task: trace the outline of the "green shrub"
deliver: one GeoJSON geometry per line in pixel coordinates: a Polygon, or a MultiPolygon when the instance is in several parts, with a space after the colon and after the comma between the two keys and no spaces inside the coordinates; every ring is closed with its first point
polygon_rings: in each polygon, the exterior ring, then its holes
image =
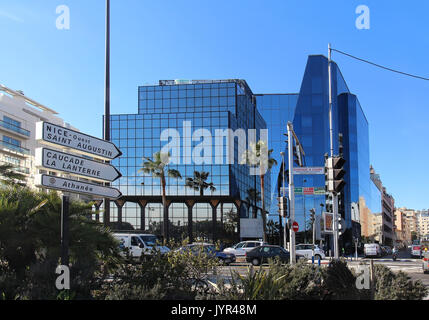
{"type": "Polygon", "coordinates": [[[323,284],[325,292],[324,299],[341,300],[348,300],[365,299],[366,292],[361,291],[357,289],[356,284],[356,277],[347,265],[346,261],[340,259],[338,260],[332,260],[328,267],[323,270],[323,284]]]}
{"type": "Polygon", "coordinates": [[[389,268],[378,264],[374,266],[375,290],[375,300],[422,300],[428,293],[427,289],[420,280],[412,282],[407,275],[401,271],[395,274],[389,268]]]}
{"type": "Polygon", "coordinates": [[[184,299],[191,300],[203,297],[207,294],[207,274],[214,273],[215,267],[219,264],[217,260],[206,255],[195,255],[190,252],[178,252],[172,251],[165,255],[158,253],[148,259],[143,260],[140,264],[123,264],[112,276],[113,280],[103,283],[100,289],[93,292],[94,296],[98,299],[122,299],[126,300],[139,299],[184,299]]]}

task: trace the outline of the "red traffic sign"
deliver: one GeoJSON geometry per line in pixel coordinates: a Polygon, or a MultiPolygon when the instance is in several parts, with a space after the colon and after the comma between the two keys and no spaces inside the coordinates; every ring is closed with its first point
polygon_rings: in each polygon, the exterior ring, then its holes
{"type": "Polygon", "coordinates": [[[297,221],[293,222],[292,226],[292,230],[295,232],[298,232],[299,230],[299,226],[297,222],[295,222],[297,221]]]}

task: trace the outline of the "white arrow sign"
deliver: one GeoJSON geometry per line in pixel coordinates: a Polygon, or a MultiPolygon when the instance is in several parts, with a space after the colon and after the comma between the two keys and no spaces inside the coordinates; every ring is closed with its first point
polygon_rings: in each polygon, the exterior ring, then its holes
{"type": "Polygon", "coordinates": [[[54,150],[47,148],[36,148],[36,166],[45,168],[51,171],[64,172],[74,175],[99,181],[114,181],[122,176],[120,172],[114,167],[108,164],[97,162],[93,160],[89,160],[81,157],[54,150]]]}
{"type": "Polygon", "coordinates": [[[296,175],[302,175],[306,174],[315,175],[321,175],[325,173],[325,168],[323,167],[298,167],[293,169],[293,173],[296,175]]]}
{"type": "Polygon", "coordinates": [[[85,182],[72,180],[59,177],[52,176],[40,174],[35,177],[36,186],[41,187],[45,187],[50,189],[54,189],[63,191],[89,195],[96,197],[105,198],[109,198],[115,200],[122,196],[121,192],[115,188],[106,187],[85,182]]]}
{"type": "Polygon", "coordinates": [[[109,161],[114,159],[122,155],[121,151],[111,142],[94,137],[66,128],[47,122],[38,122],[36,125],[36,140],[52,146],[61,146],[74,149],[79,153],[109,161]]]}

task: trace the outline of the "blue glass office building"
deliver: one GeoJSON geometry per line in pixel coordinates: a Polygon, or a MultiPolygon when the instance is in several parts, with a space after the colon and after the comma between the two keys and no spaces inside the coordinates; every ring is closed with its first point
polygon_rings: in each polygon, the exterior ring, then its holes
{"type": "MultiPolygon", "coordinates": [[[[249,174],[249,167],[241,164],[242,150],[247,149],[249,138],[249,129],[254,129],[256,142],[260,137],[260,130],[268,127],[257,109],[255,97],[244,80],[182,81],[167,80],[153,86],[141,86],[138,90],[138,114],[111,114],[111,141],[117,145],[124,155],[112,162],[124,176],[113,184],[123,193],[124,197],[111,204],[111,222],[130,222],[135,228],[155,233],[161,232],[158,227],[163,220],[160,179],[145,175],[139,172],[145,157],[150,158],[171,142],[175,134],[180,138],[176,141],[180,146],[172,152],[172,160],[166,169],[177,169],[184,179],[167,178],[166,196],[172,202],[169,206],[169,230],[175,230],[170,236],[194,239],[198,237],[210,240],[219,238],[219,228],[228,223],[228,219],[234,220],[228,214],[231,210],[239,213],[239,217],[252,219],[260,216],[261,202],[251,205],[248,200],[248,190],[253,189],[260,190],[259,176],[249,174]],[[198,192],[185,186],[185,179],[193,176],[195,171],[204,171],[210,174],[207,182],[213,182],[216,189],[214,192],[206,190],[203,198],[198,192]],[[238,129],[243,129],[246,135],[244,142],[238,138],[234,139],[233,163],[228,163],[225,156],[228,152],[225,139],[218,140],[216,130],[231,129],[234,133],[238,129]],[[210,140],[212,147],[197,153],[206,156],[203,162],[198,162],[193,155],[195,148],[210,140]],[[205,138],[194,139],[193,134],[199,130],[205,138]]],[[[270,201],[271,180],[268,172],[265,185],[266,203],[268,209],[270,201]]],[[[236,221],[234,233],[238,233],[240,228],[240,220],[236,221]]],[[[263,237],[261,232],[253,237],[263,237]]]]}
{"type": "MultiPolygon", "coordinates": [[[[342,245],[347,248],[351,246],[354,240],[360,238],[359,200],[371,198],[369,147],[368,121],[356,96],[351,93],[336,63],[332,62],[333,131],[334,155],[342,154],[346,161],[344,168],[346,172],[344,179],[346,184],[341,196],[340,211],[346,222],[347,230],[341,239],[342,245]]],[[[324,167],[324,154],[330,155],[328,59],[321,55],[309,56],[298,98],[293,124],[294,129],[304,148],[306,165],[310,167],[324,167]]],[[[296,196],[296,213],[300,214],[300,220],[304,220],[304,206],[307,219],[310,208],[315,208],[317,212],[324,209],[320,205],[326,205],[326,199],[324,195],[314,196],[296,196]]],[[[296,187],[325,187],[325,179],[323,175],[296,175],[294,181],[296,187]]]]}

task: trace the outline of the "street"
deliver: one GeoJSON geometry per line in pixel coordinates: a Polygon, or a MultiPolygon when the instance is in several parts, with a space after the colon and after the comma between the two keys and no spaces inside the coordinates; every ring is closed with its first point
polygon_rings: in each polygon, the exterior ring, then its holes
{"type": "MultiPolygon", "coordinates": [[[[397,272],[401,271],[407,274],[413,281],[420,280],[427,287],[429,287],[429,274],[423,274],[421,259],[411,258],[410,255],[409,250],[399,252],[397,260],[394,262],[391,255],[380,258],[366,258],[360,257],[356,260],[349,257],[347,261],[349,267],[353,268],[363,262],[368,262],[372,260],[375,264],[381,264],[389,268],[394,272],[397,272]]],[[[236,272],[243,276],[246,274],[251,264],[244,262],[239,262],[226,266],[218,267],[218,276],[220,276],[227,281],[231,278],[231,273],[236,272]]],[[[327,266],[329,262],[329,259],[325,259],[321,261],[321,266],[327,266]]],[[[261,269],[268,270],[268,265],[263,265],[261,269]]],[[[429,301],[429,296],[425,298],[429,301]]],[[[311,263],[310,259],[307,263],[311,263]]],[[[257,269],[261,267],[253,267],[257,269]]],[[[239,261],[243,261],[240,258],[239,261]]]]}

